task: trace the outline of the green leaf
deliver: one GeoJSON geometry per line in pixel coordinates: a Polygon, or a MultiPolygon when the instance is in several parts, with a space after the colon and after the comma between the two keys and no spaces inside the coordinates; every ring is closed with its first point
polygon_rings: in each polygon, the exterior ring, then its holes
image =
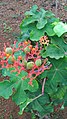
{"type": "Polygon", "coordinates": [[[21,29],[22,33],[31,32],[32,29],[34,29],[34,24],[33,23],[31,24],[24,27],[23,26],[21,23],[20,28],[21,29]]]}
{"type": "Polygon", "coordinates": [[[26,71],[22,70],[18,76],[18,77],[22,79],[23,78],[27,76],[28,74],[26,71]]]}
{"type": "Polygon", "coordinates": [[[42,29],[47,23],[47,19],[40,18],[38,21],[37,26],[36,24],[37,28],[38,29],[42,29]]]}
{"type": "Polygon", "coordinates": [[[47,11],[42,8],[40,8],[40,14],[41,18],[45,18],[47,11]]]}
{"type": "Polygon", "coordinates": [[[66,55],[67,49],[67,45],[64,40],[65,39],[55,36],[51,38],[51,42],[59,47],[64,53],[64,55],[66,55]]]}
{"type": "Polygon", "coordinates": [[[46,11],[46,14],[45,14],[47,18],[50,18],[55,16],[55,14],[54,14],[50,11],[46,11]]]}
{"type": "Polygon", "coordinates": [[[26,18],[22,21],[22,22],[20,26],[20,27],[23,26],[24,27],[38,20],[36,19],[38,18],[35,18],[31,16],[30,16],[26,18]]]}
{"type": "Polygon", "coordinates": [[[44,35],[45,29],[44,28],[39,30],[38,28],[37,30],[36,24],[31,24],[24,27],[22,25],[21,28],[24,33],[28,31],[30,32],[30,39],[33,41],[38,41],[40,38],[41,37],[44,35]],[[35,34],[36,34],[36,35],[35,36],[35,34]]]}
{"type": "Polygon", "coordinates": [[[45,104],[50,102],[49,97],[46,93],[37,99],[38,101],[41,105],[45,105],[45,104]]]}
{"type": "Polygon", "coordinates": [[[44,34],[44,29],[40,29],[40,30],[36,28],[32,29],[32,31],[30,33],[30,39],[33,41],[39,41],[39,40],[44,34]]]}
{"type": "Polygon", "coordinates": [[[48,70],[43,73],[41,73],[43,74],[39,77],[42,78],[48,77],[48,81],[46,81],[47,83],[50,82],[53,84],[53,82],[56,86],[56,83],[62,83],[62,85],[67,85],[67,58],[65,57],[63,58],[58,60],[52,59],[48,60],[51,62],[52,66],[50,69],[51,70],[48,70]]]}
{"type": "Polygon", "coordinates": [[[7,77],[5,76],[10,76],[10,74],[9,69],[3,68],[2,71],[2,76],[7,77]]]}
{"type": "Polygon", "coordinates": [[[28,85],[28,90],[31,92],[36,92],[39,87],[38,82],[35,80],[32,81],[32,86],[30,85],[28,85]]]}
{"type": "Polygon", "coordinates": [[[46,49],[46,50],[42,55],[43,58],[50,56],[48,57],[58,59],[60,58],[63,58],[64,56],[64,52],[61,47],[58,47],[58,46],[54,44],[50,44],[46,49]]]}
{"type": "MultiPolygon", "coordinates": [[[[34,13],[36,14],[32,14],[32,13],[31,9],[29,12],[26,12],[26,16],[28,13],[33,15],[34,16],[27,16],[22,22],[20,26],[20,28],[24,27],[25,26],[29,25],[34,22],[36,21],[37,23],[37,29],[42,29],[47,23],[47,19],[45,19],[45,16],[46,12],[42,7],[39,12],[38,11],[34,13]]],[[[23,30],[24,29],[22,29],[22,30],[23,30]]]]}
{"type": "Polygon", "coordinates": [[[30,80],[29,79],[25,79],[23,80],[19,80],[14,87],[16,91],[14,95],[12,97],[13,101],[18,105],[19,105],[25,102],[28,97],[27,96],[25,92],[25,90],[30,90],[28,91],[33,92],[37,91],[38,87],[38,84],[36,80],[33,81],[33,86],[31,86],[28,84],[30,80]]]}
{"type": "Polygon", "coordinates": [[[54,96],[54,98],[63,99],[64,96],[66,92],[67,86],[62,86],[61,88],[60,86],[54,96]]]}
{"type": "Polygon", "coordinates": [[[47,23],[45,26],[45,32],[46,32],[48,36],[54,36],[55,34],[54,29],[53,31],[53,26],[51,24],[47,23]]]}
{"type": "Polygon", "coordinates": [[[59,37],[65,33],[67,32],[67,24],[65,24],[61,22],[60,22],[53,28],[55,29],[53,29],[57,36],[59,37]]]}
{"type": "Polygon", "coordinates": [[[49,97],[46,93],[43,95],[40,94],[41,90],[39,87],[39,90],[37,92],[29,94],[29,93],[27,94],[31,96],[28,97],[31,97],[32,100],[29,106],[27,107],[34,110],[35,110],[39,112],[40,116],[44,116],[45,114],[49,114],[48,113],[53,111],[53,108],[51,104],[50,103],[49,97]],[[47,106],[46,107],[46,105],[47,105],[47,106]]]}
{"type": "Polygon", "coordinates": [[[15,86],[16,91],[14,95],[12,96],[12,100],[18,105],[19,105],[26,101],[27,97],[26,93],[25,93],[24,89],[26,89],[28,84],[26,84],[26,83],[21,80],[21,81],[18,82],[18,86],[16,83],[16,88],[15,86]],[[25,87],[24,84],[24,82],[25,83],[25,87]]]}
{"type": "Polygon", "coordinates": [[[5,68],[3,69],[2,70],[2,74],[4,77],[9,76],[10,78],[13,77],[11,78],[16,78],[16,80],[19,78],[16,76],[17,74],[17,72],[10,72],[15,70],[15,68],[11,68],[7,69],[5,68]]]}
{"type": "MultiPolygon", "coordinates": [[[[33,110],[37,110],[39,113],[41,117],[52,112],[53,112],[53,106],[51,104],[47,104],[47,107],[46,105],[42,105],[42,103],[41,103],[37,100],[33,101],[35,102],[31,102],[33,103],[32,106],[33,110]]],[[[43,101],[43,100],[42,99],[42,101],[43,101]]]]}
{"type": "Polygon", "coordinates": [[[3,98],[7,99],[12,95],[14,86],[16,84],[12,84],[10,81],[6,80],[1,82],[0,83],[0,97],[5,97],[3,98]]]}
{"type": "Polygon", "coordinates": [[[38,7],[37,5],[33,5],[30,10],[31,11],[26,11],[25,14],[25,16],[30,15],[35,15],[36,11],[37,11],[38,7]]]}

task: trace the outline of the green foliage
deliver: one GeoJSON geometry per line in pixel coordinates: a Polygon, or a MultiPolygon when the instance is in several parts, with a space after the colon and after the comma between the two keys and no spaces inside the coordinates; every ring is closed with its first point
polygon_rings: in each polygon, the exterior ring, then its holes
{"type": "Polygon", "coordinates": [[[13,91],[12,92],[12,88],[15,86],[9,82],[11,81],[6,80],[2,82],[0,82],[0,96],[4,97],[6,99],[10,98],[8,97],[11,96],[13,91]],[[6,93],[5,94],[5,92],[6,92],[6,93]]]}
{"type": "MultiPolygon", "coordinates": [[[[18,74],[17,72],[11,72],[16,69],[14,68],[8,68],[10,69],[4,68],[2,70],[2,75],[6,78],[1,82],[0,83],[0,97],[4,97],[6,99],[10,98],[11,95],[12,97],[12,99],[20,108],[19,114],[21,115],[26,108],[28,107],[29,112],[31,110],[39,111],[38,112],[40,116],[41,117],[54,111],[54,106],[63,103],[64,106],[67,106],[67,45],[66,40],[63,35],[66,33],[67,33],[67,24],[62,23],[59,19],[55,18],[55,15],[51,12],[49,11],[45,11],[42,7],[39,12],[38,7],[37,5],[33,5],[30,11],[26,11],[25,13],[25,17],[22,21],[21,26],[20,24],[21,34],[20,38],[18,38],[18,42],[16,43],[16,47],[18,47],[19,43],[19,42],[23,42],[25,40],[31,39],[33,47],[35,46],[35,42],[37,42],[39,47],[42,47],[41,54],[40,53],[41,57],[40,61],[38,58],[35,62],[35,64],[38,66],[42,65],[42,62],[44,58],[48,58],[48,60],[45,66],[45,68],[52,64],[52,67],[48,70],[46,70],[42,73],[34,80],[32,82],[32,86],[30,85],[29,84],[30,79],[25,76],[28,76],[28,72],[27,72],[23,70],[18,74]],[[48,37],[49,42],[47,46],[44,44],[40,44],[40,38],[44,36],[44,35],[48,37]],[[7,81],[7,77],[8,75],[9,79],[7,81]],[[46,79],[45,83],[44,84],[44,79],[46,79]]],[[[22,57],[25,62],[25,52],[22,51],[22,50],[18,50],[20,51],[14,52],[14,55],[17,60],[18,56],[22,56],[22,57]]],[[[32,61],[28,61],[26,65],[28,70],[30,70],[29,66],[32,61]]],[[[28,50],[29,49],[26,49],[26,53],[28,50]]],[[[20,61],[21,63],[22,65],[22,61],[20,61]]],[[[32,65],[32,67],[31,70],[33,67],[32,65]]],[[[20,66],[19,69],[20,71],[20,66]]],[[[37,72],[37,69],[36,70],[37,72]]]]}
{"type": "Polygon", "coordinates": [[[25,16],[25,17],[22,22],[20,26],[20,28],[22,32],[23,33],[28,31],[30,34],[30,40],[34,41],[38,41],[42,35],[43,36],[46,32],[48,36],[54,36],[55,34],[60,37],[62,35],[66,32],[67,32],[67,25],[59,21],[59,19],[55,18],[55,15],[50,11],[45,11],[42,7],[39,12],[38,9],[37,5],[34,5],[31,9],[30,11],[26,11],[25,16]]]}
{"type": "Polygon", "coordinates": [[[54,59],[53,59],[48,60],[50,61],[52,65],[51,69],[46,71],[43,73],[42,74],[40,77],[41,78],[48,77],[49,81],[48,79],[47,83],[50,82],[55,84],[56,86],[56,83],[60,83],[58,84],[62,83],[63,85],[67,85],[66,81],[67,83],[67,58],[65,57],[63,58],[58,60],[54,59]]]}
{"type": "Polygon", "coordinates": [[[61,22],[60,22],[54,27],[54,31],[58,36],[59,38],[63,33],[67,32],[67,24],[65,24],[61,22]]]}
{"type": "Polygon", "coordinates": [[[44,58],[49,56],[51,58],[59,59],[60,58],[64,58],[62,57],[66,56],[67,48],[67,44],[65,43],[63,38],[61,37],[60,37],[55,36],[51,37],[51,44],[50,44],[47,46],[45,51],[43,52],[42,53],[42,57],[44,58]]]}

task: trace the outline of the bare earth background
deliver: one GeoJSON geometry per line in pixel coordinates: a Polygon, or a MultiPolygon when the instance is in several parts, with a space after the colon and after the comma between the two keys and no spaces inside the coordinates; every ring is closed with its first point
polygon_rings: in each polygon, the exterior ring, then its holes
{"type": "MultiPolygon", "coordinates": [[[[36,4],[40,7],[38,8],[42,7],[47,10],[52,10],[54,14],[55,12],[56,14],[55,8],[56,6],[55,1],[57,0],[0,0],[0,50],[3,49],[3,45],[4,41],[6,43],[8,42],[13,43],[13,41],[17,39],[17,37],[20,33],[20,31],[19,26],[21,22],[24,17],[24,13],[27,9],[28,11],[32,5],[36,4]]],[[[7,100],[7,101],[2,98],[1,100],[0,98],[0,119],[32,119],[28,113],[24,113],[24,115],[22,116],[18,116],[18,109],[16,105],[10,100],[12,99],[7,100]]],[[[57,17],[59,17],[63,22],[67,22],[67,5],[65,1],[66,0],[58,0],[59,2],[58,1],[57,17]]],[[[65,110],[61,112],[58,112],[57,114],[53,114],[55,115],[50,119],[67,119],[67,108],[65,108],[65,110]]],[[[1,81],[1,77],[0,79],[1,81]]]]}

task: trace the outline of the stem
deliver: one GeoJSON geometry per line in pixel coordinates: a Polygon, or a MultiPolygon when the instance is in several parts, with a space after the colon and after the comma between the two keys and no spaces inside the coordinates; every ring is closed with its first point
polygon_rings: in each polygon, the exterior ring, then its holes
{"type": "Polygon", "coordinates": [[[42,96],[42,94],[41,94],[36,97],[31,100],[33,101],[42,96]]]}
{"type": "Polygon", "coordinates": [[[42,89],[42,94],[41,94],[31,100],[33,101],[42,96],[43,94],[44,96],[44,88],[46,79],[45,77],[43,82],[42,89]]]}
{"type": "Polygon", "coordinates": [[[42,89],[42,95],[44,95],[44,88],[46,80],[46,79],[45,77],[43,82],[42,89]]]}

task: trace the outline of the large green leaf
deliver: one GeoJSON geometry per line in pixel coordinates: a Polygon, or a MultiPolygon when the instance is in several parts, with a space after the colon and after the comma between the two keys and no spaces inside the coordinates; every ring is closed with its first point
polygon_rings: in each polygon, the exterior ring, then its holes
{"type": "Polygon", "coordinates": [[[52,65],[53,66],[49,69],[51,70],[48,70],[43,73],[42,74],[40,77],[41,78],[49,77],[48,78],[47,84],[50,80],[52,84],[53,83],[56,84],[56,82],[62,83],[63,85],[67,85],[67,58],[65,57],[63,58],[58,60],[52,59],[50,59],[50,61],[52,65]]]}
{"type": "Polygon", "coordinates": [[[60,47],[60,48],[64,53],[66,56],[67,49],[67,45],[64,40],[64,39],[60,37],[55,36],[51,38],[51,42],[59,47],[60,47]]]}
{"type": "Polygon", "coordinates": [[[0,83],[0,97],[5,97],[3,98],[8,99],[13,93],[13,89],[15,84],[10,82],[11,81],[6,80],[1,82],[0,83]]]}
{"type": "Polygon", "coordinates": [[[31,86],[28,84],[29,80],[30,79],[24,79],[26,80],[22,80],[18,82],[19,83],[15,85],[15,89],[16,91],[14,95],[12,97],[13,101],[18,105],[20,106],[20,110],[19,114],[22,114],[24,109],[26,108],[26,107],[32,100],[28,98],[28,96],[25,91],[26,90],[30,90],[28,91],[33,92],[37,91],[38,87],[38,82],[37,84],[36,80],[33,80],[32,84],[34,85],[32,86],[31,86]]]}
{"type": "Polygon", "coordinates": [[[46,81],[45,88],[45,94],[46,92],[49,96],[50,94],[50,97],[54,100],[55,99],[59,99],[60,100],[64,99],[65,93],[66,95],[67,87],[67,59],[65,56],[65,58],[57,60],[53,59],[50,59],[51,65],[52,63],[52,68],[49,70],[48,70],[43,73],[42,74],[40,77],[40,78],[44,78],[46,77],[49,79],[46,81]]]}
{"type": "Polygon", "coordinates": [[[63,34],[67,32],[67,24],[65,24],[61,22],[60,22],[53,28],[55,29],[53,29],[56,34],[57,36],[58,34],[58,38],[59,37],[63,34]]]}
{"type": "Polygon", "coordinates": [[[19,105],[25,102],[27,99],[28,98],[25,92],[25,90],[30,90],[28,91],[33,92],[37,91],[38,87],[38,84],[36,80],[35,80],[32,82],[33,86],[31,86],[27,83],[29,83],[29,79],[25,79],[23,80],[19,80],[14,87],[16,91],[14,95],[12,97],[13,101],[18,105],[19,105]]]}
{"type": "MultiPolygon", "coordinates": [[[[34,16],[27,16],[22,22],[20,26],[21,29],[22,25],[24,27],[31,24],[32,23],[36,21],[37,23],[36,22],[37,29],[41,29],[44,28],[44,27],[47,23],[47,19],[45,17],[46,12],[42,7],[38,13],[38,11],[34,14],[32,15],[34,16]]],[[[31,11],[27,12],[26,13],[26,14],[31,13],[31,11]]],[[[22,30],[23,30],[23,29],[22,28],[22,30]]]]}
{"type": "Polygon", "coordinates": [[[50,56],[48,57],[58,59],[60,58],[63,58],[65,54],[64,53],[64,52],[61,47],[58,46],[54,44],[50,44],[46,49],[46,50],[42,55],[43,58],[50,56]]]}

